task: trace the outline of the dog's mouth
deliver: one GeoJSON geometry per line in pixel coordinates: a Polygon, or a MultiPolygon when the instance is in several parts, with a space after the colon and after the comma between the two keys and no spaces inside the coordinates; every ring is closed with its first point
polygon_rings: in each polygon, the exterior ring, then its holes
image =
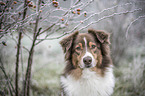
{"type": "Polygon", "coordinates": [[[96,66],[92,66],[95,64],[83,64],[85,65],[80,65],[78,66],[82,69],[87,69],[85,68],[89,69],[87,68],[92,68],[96,66]]]}
{"type": "Polygon", "coordinates": [[[86,65],[85,64],[85,68],[92,68],[92,65],[90,64],[86,65]]]}

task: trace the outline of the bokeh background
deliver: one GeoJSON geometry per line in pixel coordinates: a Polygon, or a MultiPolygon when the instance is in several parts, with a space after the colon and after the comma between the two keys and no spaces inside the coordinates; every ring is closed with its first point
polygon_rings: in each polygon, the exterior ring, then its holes
{"type": "MultiPolygon", "coordinates": [[[[10,81],[15,88],[15,67],[17,47],[17,40],[20,26],[23,30],[21,44],[20,58],[19,69],[19,89],[21,93],[24,77],[26,71],[29,53],[29,49],[31,48],[34,29],[36,22],[38,12],[40,12],[38,27],[38,29],[41,28],[44,30],[50,25],[55,23],[55,25],[49,30],[39,36],[36,43],[42,40],[39,44],[35,46],[34,51],[31,78],[31,87],[30,96],[58,96],[60,91],[59,78],[62,72],[65,65],[64,56],[62,49],[59,42],[62,38],[78,29],[81,32],[87,32],[88,28],[92,28],[98,30],[104,30],[111,34],[110,41],[111,39],[111,54],[114,65],[114,72],[116,80],[116,84],[114,89],[114,93],[112,96],[145,96],[145,5],[145,0],[55,0],[59,4],[54,6],[53,1],[47,0],[42,0],[40,9],[38,11],[38,0],[31,0],[29,3],[33,6],[28,6],[27,16],[23,23],[21,19],[17,22],[11,27],[7,29],[8,24],[13,24],[16,20],[19,12],[23,11],[24,0],[1,0],[3,2],[10,1],[9,10],[6,14],[4,19],[1,14],[1,23],[0,54],[0,96],[11,96],[9,90],[9,85],[8,81],[10,81]],[[6,72],[8,78],[4,77],[6,72]],[[18,2],[14,5],[14,1],[18,2]],[[81,9],[81,11],[77,11],[77,9],[81,9]],[[63,15],[67,12],[67,15],[63,15]],[[5,69],[5,74],[3,71],[5,69]]],[[[5,5],[3,6],[1,2],[1,11],[5,5]]]]}

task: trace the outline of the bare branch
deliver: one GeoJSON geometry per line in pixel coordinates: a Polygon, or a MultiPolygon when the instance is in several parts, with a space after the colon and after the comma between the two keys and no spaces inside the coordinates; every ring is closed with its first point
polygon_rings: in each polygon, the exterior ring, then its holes
{"type": "Polygon", "coordinates": [[[141,11],[143,9],[139,8],[139,9],[135,9],[131,11],[127,11],[118,13],[114,13],[110,15],[106,16],[105,16],[101,18],[96,21],[92,22],[89,24],[79,29],[80,30],[82,30],[95,23],[101,22],[100,21],[105,19],[108,18],[112,17],[116,15],[120,15],[129,13],[133,13],[137,11],[141,11]]]}
{"type": "Polygon", "coordinates": [[[9,79],[9,78],[5,71],[5,68],[4,68],[2,60],[0,58],[0,62],[1,64],[0,69],[1,69],[5,76],[5,78],[8,84],[9,90],[11,94],[11,96],[15,96],[13,94],[14,91],[15,93],[15,90],[10,80],[9,79]]]}
{"type": "Polygon", "coordinates": [[[24,49],[28,52],[29,52],[29,48],[28,50],[24,45],[23,48],[24,49]]]}
{"type": "Polygon", "coordinates": [[[29,35],[24,32],[22,33],[27,36],[31,41],[33,40],[29,35]]]}
{"type": "Polygon", "coordinates": [[[142,18],[145,18],[145,15],[141,16],[140,16],[131,22],[127,28],[126,33],[126,39],[128,36],[129,30],[132,24],[142,18]]]}
{"type": "Polygon", "coordinates": [[[56,23],[53,24],[46,29],[39,33],[39,35],[40,35],[52,28],[56,23]]]}
{"type": "MultiPolygon", "coordinates": [[[[85,19],[83,21],[85,21],[96,15],[102,14],[103,12],[108,11],[118,7],[123,7],[124,6],[132,5],[133,3],[126,3],[126,4],[122,4],[122,5],[116,5],[112,7],[109,7],[109,8],[104,9],[101,11],[97,13],[95,13],[89,16],[90,16],[85,19]]],[[[80,14],[80,16],[72,18],[75,19],[81,16],[82,14],[80,14]]],[[[83,14],[84,14],[84,13],[83,14]]]]}
{"type": "Polygon", "coordinates": [[[80,8],[82,9],[86,8],[89,4],[93,2],[95,0],[92,0],[88,1],[88,2],[84,4],[85,5],[80,8]]]}
{"type": "MultiPolygon", "coordinates": [[[[139,9],[135,9],[131,11],[120,12],[118,13],[114,13],[110,15],[105,16],[101,18],[96,21],[92,22],[85,26],[79,29],[78,31],[82,30],[95,23],[97,23],[105,19],[112,17],[116,15],[126,14],[129,13],[133,13],[137,11],[141,11],[142,10],[140,7],[139,9]]],[[[77,25],[71,30],[67,32],[65,32],[59,36],[52,38],[48,38],[44,40],[49,40],[58,39],[62,37],[67,34],[74,32],[77,28],[87,20],[89,19],[86,19],[84,20],[77,25]]],[[[40,38],[39,40],[41,40],[40,38]]],[[[42,40],[43,40],[43,39],[42,38],[42,40]]]]}

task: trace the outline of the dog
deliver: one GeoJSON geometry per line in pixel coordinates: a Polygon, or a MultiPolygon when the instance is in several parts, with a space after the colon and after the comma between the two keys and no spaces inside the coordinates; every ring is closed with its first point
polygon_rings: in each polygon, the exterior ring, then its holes
{"type": "Polygon", "coordinates": [[[110,50],[109,46],[110,42],[110,34],[103,31],[98,31],[93,29],[89,29],[87,33],[80,33],[77,31],[66,37],[60,41],[60,45],[61,45],[65,54],[66,65],[63,73],[60,78],[61,92],[61,96],[111,96],[111,95],[113,92],[114,87],[115,83],[115,79],[113,73],[113,66],[110,54],[110,50]]]}

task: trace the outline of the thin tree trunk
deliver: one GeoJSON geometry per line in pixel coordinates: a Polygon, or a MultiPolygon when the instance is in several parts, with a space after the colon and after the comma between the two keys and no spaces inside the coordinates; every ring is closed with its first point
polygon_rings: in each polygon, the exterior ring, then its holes
{"type": "Polygon", "coordinates": [[[25,78],[25,86],[24,84],[25,88],[24,86],[25,92],[24,94],[26,94],[23,96],[27,95],[25,96],[30,96],[29,92],[30,94],[30,84],[31,74],[31,70],[33,57],[34,47],[35,41],[34,39],[30,52],[29,53],[28,64],[25,78]]]}
{"type": "MultiPolygon", "coordinates": [[[[16,93],[15,91],[15,96],[19,96],[19,82],[18,84],[19,80],[18,81],[19,77],[18,74],[19,76],[19,64],[20,52],[21,44],[22,34],[22,30],[20,27],[20,30],[18,38],[17,51],[16,58],[16,62],[15,75],[15,89],[16,93]]],[[[27,7],[26,9],[27,4],[27,0],[25,0],[24,7],[23,17],[22,20],[24,20],[26,16],[27,7]]]]}
{"type": "Polygon", "coordinates": [[[32,66],[33,56],[35,44],[36,41],[38,36],[38,33],[37,33],[34,39],[33,38],[33,42],[29,53],[28,62],[28,64],[25,77],[24,86],[24,91],[23,95],[26,96],[30,96],[30,87],[31,83],[30,85],[31,76],[31,72],[32,66]]]}
{"type": "Polygon", "coordinates": [[[19,83],[18,79],[18,75],[19,69],[18,71],[19,67],[19,56],[20,52],[21,42],[22,32],[19,32],[19,36],[18,40],[17,49],[16,59],[16,63],[15,76],[15,91],[16,89],[15,95],[18,96],[19,96],[19,93],[18,88],[19,90],[18,81],[19,83]]]}
{"type": "Polygon", "coordinates": [[[40,14],[39,10],[40,8],[41,0],[39,0],[38,3],[37,11],[38,13],[36,20],[35,28],[34,29],[33,40],[29,54],[28,61],[28,63],[25,77],[24,86],[24,91],[23,95],[26,96],[30,96],[30,89],[31,83],[30,85],[31,81],[31,71],[32,67],[33,57],[34,53],[33,55],[34,51],[34,49],[37,38],[39,34],[40,30],[38,30],[38,25],[40,14]]]}

